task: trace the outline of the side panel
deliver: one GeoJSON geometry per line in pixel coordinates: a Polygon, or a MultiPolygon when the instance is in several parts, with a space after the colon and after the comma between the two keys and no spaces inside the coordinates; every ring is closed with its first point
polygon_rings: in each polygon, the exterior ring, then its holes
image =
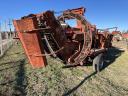
{"type": "Polygon", "coordinates": [[[14,25],[15,27],[22,44],[26,54],[33,68],[39,68],[45,66],[47,64],[46,59],[46,57],[45,56],[41,56],[40,54],[44,54],[43,45],[42,47],[40,32],[39,34],[38,30],[34,30],[38,28],[38,23],[36,17],[32,17],[34,18],[27,18],[19,20],[16,20],[14,21],[14,25]],[[39,56],[36,56],[37,55],[39,56]]]}

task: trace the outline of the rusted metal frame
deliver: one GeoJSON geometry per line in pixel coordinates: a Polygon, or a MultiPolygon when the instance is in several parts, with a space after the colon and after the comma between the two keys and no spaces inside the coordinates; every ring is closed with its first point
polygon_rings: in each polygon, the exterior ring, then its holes
{"type": "MultiPolygon", "coordinates": [[[[81,63],[83,63],[83,62],[90,52],[92,42],[92,38],[90,32],[86,32],[88,31],[87,28],[87,24],[86,26],[87,22],[82,15],[76,14],[71,12],[67,12],[65,13],[64,13],[62,17],[58,17],[61,18],[68,17],[69,16],[71,18],[77,18],[75,19],[80,20],[83,25],[82,27],[84,27],[84,32],[83,30],[84,38],[84,42],[83,47],[80,52],[77,53],[77,57],[74,58],[74,63],[71,64],[73,65],[77,65],[81,63]],[[86,39],[89,38],[90,38],[90,44],[86,45],[86,39]],[[88,34],[90,35],[87,35],[88,34]]],[[[73,57],[75,56],[70,56],[73,57]]]]}
{"type": "Polygon", "coordinates": [[[33,56],[38,57],[46,56],[50,56],[58,53],[64,49],[64,47],[62,47],[58,50],[57,51],[53,51],[53,53],[46,54],[48,53],[44,54],[35,54],[37,53],[33,54],[33,56]]]}
{"type": "Polygon", "coordinates": [[[40,35],[39,30],[35,30],[34,29],[38,29],[38,25],[37,18],[35,17],[31,18],[27,17],[27,18],[19,20],[15,20],[14,23],[14,25],[18,34],[18,38],[19,37],[24,48],[26,54],[33,68],[39,68],[45,66],[47,64],[46,59],[46,57],[45,56],[39,57],[34,56],[32,55],[36,53],[40,54],[44,54],[44,51],[42,46],[41,39],[40,35]],[[23,32],[25,29],[26,33],[23,32]],[[30,30],[34,30],[34,31],[32,31],[30,30]]]}
{"type": "MultiPolygon", "coordinates": [[[[63,15],[60,16],[59,19],[77,19],[78,23],[77,30],[83,34],[83,37],[82,37],[84,41],[85,42],[81,43],[81,41],[75,39],[73,40],[66,40],[68,39],[58,40],[62,38],[64,32],[62,31],[62,27],[59,23],[59,21],[55,18],[53,13],[50,11],[48,11],[42,14],[34,15],[33,16],[35,17],[31,17],[31,19],[34,18],[38,19],[43,17],[48,24],[47,26],[49,26],[52,28],[42,28],[35,26],[35,28],[28,27],[30,28],[28,29],[19,30],[18,28],[17,28],[19,37],[20,37],[21,40],[25,50],[26,50],[27,56],[31,59],[30,62],[31,63],[32,63],[31,60],[36,58],[39,57],[43,57],[45,63],[45,56],[49,56],[53,55],[56,57],[58,53],[64,56],[67,60],[67,57],[68,57],[68,63],[72,64],[73,65],[79,65],[79,64],[83,65],[85,59],[90,56],[94,56],[100,53],[107,49],[104,46],[104,45],[106,41],[109,37],[109,34],[103,33],[105,34],[102,34],[101,33],[101,37],[97,37],[100,35],[100,33],[97,32],[96,27],[90,24],[83,16],[84,12],[82,8],[78,9],[68,10],[64,11],[63,15]],[[38,49],[40,49],[44,50],[42,45],[41,47],[40,43],[41,39],[45,39],[48,45],[50,50],[51,50],[50,54],[45,54],[44,52],[42,53],[41,51],[36,53],[34,50],[32,54],[27,53],[28,49],[25,48],[25,46],[26,46],[24,41],[25,41],[23,37],[21,36],[24,34],[28,34],[32,36],[35,34],[37,35],[34,35],[36,39],[37,39],[37,46],[35,45],[33,46],[37,47],[38,45],[38,49]],[[47,39],[45,35],[47,32],[44,31],[50,31],[48,32],[52,35],[51,36],[57,45],[59,49],[58,48],[55,52],[52,48],[52,47],[47,39]],[[102,46],[100,48],[102,49],[96,49],[92,51],[91,49],[92,43],[92,37],[95,41],[95,38],[98,38],[102,46]],[[37,36],[40,32],[44,32],[44,38],[37,36]],[[95,31],[96,31],[96,35],[94,39],[92,36],[92,32],[95,31]],[[75,44],[75,43],[78,44],[77,48],[75,44]],[[104,37],[106,39],[103,41],[104,37]],[[70,53],[74,51],[74,55],[73,53],[70,53]],[[31,56],[34,58],[30,58],[31,56]],[[63,55],[69,55],[67,56],[66,56],[63,55]],[[53,32],[54,36],[52,34],[53,32]],[[81,45],[82,43],[84,45],[81,45]],[[71,52],[68,51],[72,50],[71,51],[71,52]],[[69,52],[69,54],[66,53],[69,52]],[[75,46],[76,48],[73,47],[75,46]],[[71,43],[71,47],[70,45],[71,43]],[[78,30],[79,29],[81,30],[78,30]],[[79,46],[79,49],[78,47],[79,46]],[[68,52],[65,52],[66,51],[68,52]],[[64,54],[65,53],[67,54],[64,54]]],[[[72,29],[74,31],[73,34],[79,34],[79,33],[72,29]]],[[[39,61],[38,63],[42,62],[39,60],[36,60],[39,61]]],[[[37,66],[40,67],[41,67],[41,65],[37,66]]],[[[29,16],[25,18],[29,18],[29,16]]],[[[41,18],[40,21],[42,20],[41,18]]],[[[35,23],[34,20],[33,22],[35,23]]],[[[37,25],[37,20],[36,23],[37,25]]],[[[76,35],[79,36],[81,35],[76,35]]],[[[16,28],[17,26],[16,24],[16,28]]],[[[108,30],[107,28],[106,30],[108,30]]],[[[64,37],[66,37],[65,35],[64,37]]]]}
{"type": "MultiPolygon", "coordinates": [[[[83,62],[87,57],[90,52],[91,47],[91,43],[89,46],[86,46],[86,40],[87,34],[83,34],[85,35],[84,38],[85,36],[84,41],[83,47],[80,53],[77,57],[76,59],[75,57],[75,61],[77,61],[72,65],[76,65],[80,63],[82,66],[83,64],[83,62]]],[[[92,42],[91,39],[90,42],[92,42]]],[[[88,34],[88,36],[89,36],[89,35],[88,34]]]]}
{"type": "Polygon", "coordinates": [[[113,31],[117,31],[118,27],[114,27],[110,28],[100,29],[97,30],[105,32],[111,30],[112,29],[116,29],[113,31]]]}
{"type": "Polygon", "coordinates": [[[91,48],[91,43],[92,43],[92,37],[91,37],[92,35],[91,35],[91,32],[88,32],[88,30],[87,30],[87,21],[83,18],[84,17],[79,15],[79,16],[77,15],[77,17],[81,22],[85,28],[84,28],[84,31],[85,33],[84,33],[84,44],[83,44],[83,47],[79,55],[77,58],[75,58],[75,61],[78,61],[74,63],[78,64],[78,62],[83,63],[84,59],[87,57],[91,48]],[[90,41],[89,44],[86,45],[88,36],[90,38],[90,41]],[[80,17],[79,16],[80,16],[80,17]]]}
{"type": "Polygon", "coordinates": [[[58,48],[60,48],[59,44],[58,44],[53,35],[52,33],[51,36],[56,44],[58,48]]]}
{"type": "Polygon", "coordinates": [[[80,8],[71,9],[70,11],[70,9],[63,11],[63,13],[70,12],[77,14],[84,15],[84,14],[86,10],[84,7],[80,7],[80,8]]]}
{"type": "Polygon", "coordinates": [[[40,32],[44,31],[48,31],[52,29],[48,27],[49,28],[40,28],[31,30],[27,30],[26,32],[26,30],[22,30],[23,33],[32,33],[36,31],[40,32]]]}
{"type": "Polygon", "coordinates": [[[49,42],[46,35],[44,35],[44,38],[48,48],[50,52],[50,53],[54,53],[52,55],[53,57],[57,57],[56,53],[55,55],[54,52],[54,51],[49,43],[49,42]]]}

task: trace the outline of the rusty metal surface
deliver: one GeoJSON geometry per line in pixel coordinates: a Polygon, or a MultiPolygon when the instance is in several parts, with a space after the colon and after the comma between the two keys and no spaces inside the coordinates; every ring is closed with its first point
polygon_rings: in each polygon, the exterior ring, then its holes
{"type": "Polygon", "coordinates": [[[29,33],[25,33],[25,32],[36,29],[38,28],[36,18],[34,17],[32,18],[27,18],[19,20],[15,20],[14,23],[16,29],[18,33],[18,35],[20,39],[26,54],[30,62],[33,67],[34,68],[38,68],[42,67],[46,65],[46,58],[45,56],[37,57],[32,55],[35,54],[44,54],[44,52],[41,42],[41,37],[38,31],[34,31],[29,33]]]}
{"type": "MultiPolygon", "coordinates": [[[[64,12],[64,14],[63,15],[59,17],[59,19],[60,21],[63,17],[63,19],[67,19],[68,17],[68,19],[73,18],[77,20],[78,21],[80,21],[78,25],[81,25],[79,28],[83,30],[81,32],[83,36],[82,40],[83,38],[83,42],[80,42],[78,41],[82,46],[81,50],[79,50],[76,54],[75,52],[75,57],[73,53],[73,56],[70,56],[72,57],[68,59],[70,60],[68,60],[70,64],[73,63],[71,64],[76,65],[83,62],[84,60],[88,55],[91,48],[92,38],[91,32],[88,31],[91,31],[87,29],[87,22],[83,16],[82,15],[69,10],[69,11],[64,12]],[[82,45],[81,43],[82,43],[84,44],[82,45]],[[75,61],[73,62],[70,61],[75,61]]],[[[73,34],[77,34],[79,32],[76,32],[73,34]]],[[[77,12],[79,12],[78,10],[77,12]]]]}
{"type": "MultiPolygon", "coordinates": [[[[85,8],[81,7],[82,8],[71,9],[64,11],[61,16],[55,17],[55,16],[53,11],[48,11],[38,14],[31,14],[27,16],[22,17],[20,20],[15,20],[14,23],[16,30],[25,50],[30,62],[34,68],[46,66],[46,58],[45,56],[49,55],[55,58],[58,57],[68,64],[73,65],[83,65],[88,56],[90,56],[91,52],[95,52],[91,50],[99,49],[103,49],[104,50],[109,47],[110,47],[111,43],[112,36],[110,35],[108,31],[104,30],[104,32],[100,32],[96,27],[97,26],[93,25],[86,20],[84,16],[85,10],[85,8]],[[70,20],[71,19],[75,19],[77,23],[76,27],[72,27],[68,24],[64,22],[67,20],[70,20]]],[[[103,51],[98,51],[101,52],[103,51]]]]}

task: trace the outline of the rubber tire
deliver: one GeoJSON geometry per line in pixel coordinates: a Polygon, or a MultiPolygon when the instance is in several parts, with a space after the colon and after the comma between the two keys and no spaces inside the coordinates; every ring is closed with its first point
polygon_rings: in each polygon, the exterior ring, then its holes
{"type": "Polygon", "coordinates": [[[104,60],[103,53],[102,53],[98,55],[93,59],[93,67],[94,71],[99,72],[103,69],[104,64],[104,60]]]}

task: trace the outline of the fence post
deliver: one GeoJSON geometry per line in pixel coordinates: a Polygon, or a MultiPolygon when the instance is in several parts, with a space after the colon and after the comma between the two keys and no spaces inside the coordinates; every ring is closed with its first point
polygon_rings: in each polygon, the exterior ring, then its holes
{"type": "Polygon", "coordinates": [[[3,54],[2,45],[2,33],[0,31],[0,56],[4,55],[3,54]]]}
{"type": "Polygon", "coordinates": [[[8,39],[8,32],[6,32],[6,39],[8,39]]]}

